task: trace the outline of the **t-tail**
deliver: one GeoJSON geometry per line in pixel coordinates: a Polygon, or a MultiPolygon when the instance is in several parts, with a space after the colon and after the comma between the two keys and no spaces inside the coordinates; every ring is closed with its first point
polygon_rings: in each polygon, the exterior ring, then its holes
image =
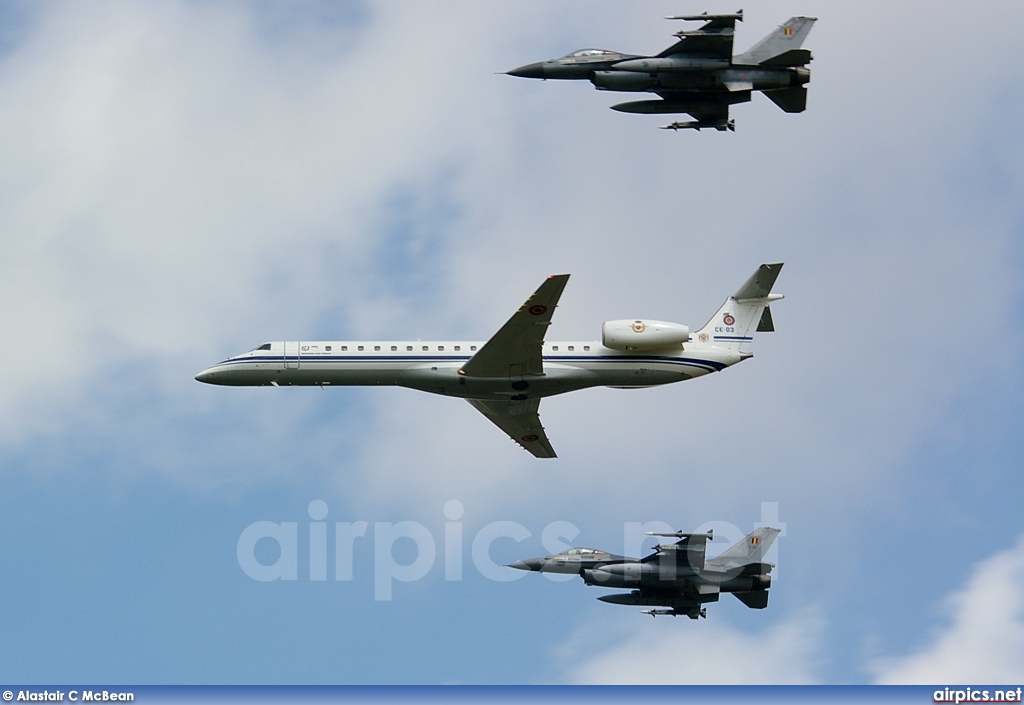
{"type": "Polygon", "coordinates": [[[762,265],[722,306],[706,325],[694,336],[698,342],[715,345],[739,352],[744,358],[752,355],[753,332],[774,332],[774,325],[769,304],[784,297],[782,295],[770,293],[784,263],[762,265]]]}

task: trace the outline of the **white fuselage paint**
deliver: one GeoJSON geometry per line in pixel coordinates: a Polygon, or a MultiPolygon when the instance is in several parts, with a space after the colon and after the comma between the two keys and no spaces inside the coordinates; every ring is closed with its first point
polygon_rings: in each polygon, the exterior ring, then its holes
{"type": "Polygon", "coordinates": [[[607,348],[596,341],[544,343],[543,348],[544,374],[476,378],[458,372],[484,342],[437,341],[271,342],[270,349],[256,349],[220,362],[195,376],[199,382],[231,386],[367,386],[396,385],[449,396],[477,399],[502,400],[545,397],[595,386],[638,388],[677,382],[718,371],[751,356],[732,349],[693,342],[665,349],[620,351],[607,348]]]}

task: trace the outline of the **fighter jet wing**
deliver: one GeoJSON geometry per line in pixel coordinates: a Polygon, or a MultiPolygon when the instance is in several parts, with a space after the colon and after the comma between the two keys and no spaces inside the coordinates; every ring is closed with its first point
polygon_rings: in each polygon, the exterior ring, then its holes
{"type": "Polygon", "coordinates": [[[697,20],[708,19],[706,23],[697,30],[691,31],[682,31],[675,34],[681,39],[675,44],[660,53],[657,57],[667,57],[680,55],[706,57],[731,61],[733,54],[733,43],[736,19],[742,20],[742,11],[732,15],[707,15],[671,16],[666,19],[697,20]]]}
{"type": "Polygon", "coordinates": [[[543,374],[542,347],[546,331],[551,322],[552,315],[569,277],[565,275],[551,275],[505,324],[466,363],[459,372],[464,375],[476,377],[520,378],[524,375],[543,374]]]}
{"type": "Polygon", "coordinates": [[[557,457],[546,435],[539,418],[539,398],[518,401],[496,401],[468,399],[469,403],[482,413],[521,446],[538,458],[552,458],[557,457]]]}

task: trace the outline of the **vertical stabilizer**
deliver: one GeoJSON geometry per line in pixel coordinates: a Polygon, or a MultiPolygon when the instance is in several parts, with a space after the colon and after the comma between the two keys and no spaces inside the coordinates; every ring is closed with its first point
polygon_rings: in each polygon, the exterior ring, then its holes
{"type": "Polygon", "coordinates": [[[779,534],[781,529],[766,527],[760,527],[729,548],[717,557],[706,561],[706,567],[721,570],[728,570],[742,567],[754,563],[763,563],[765,555],[779,534]]]}
{"type": "MultiPolygon", "coordinates": [[[[733,64],[746,65],[757,65],[771,62],[773,58],[779,57],[787,53],[800,48],[802,44],[817,18],[797,16],[791,18],[744,53],[733,58],[733,64]]],[[[810,55],[808,51],[805,56],[810,60],[810,55]]]]}
{"type": "Polygon", "coordinates": [[[771,294],[771,290],[782,268],[782,262],[774,264],[762,264],[754,274],[728,299],[711,319],[696,335],[696,340],[700,343],[712,344],[733,349],[743,354],[751,353],[753,334],[756,330],[767,331],[775,330],[768,304],[783,297],[771,294]]]}

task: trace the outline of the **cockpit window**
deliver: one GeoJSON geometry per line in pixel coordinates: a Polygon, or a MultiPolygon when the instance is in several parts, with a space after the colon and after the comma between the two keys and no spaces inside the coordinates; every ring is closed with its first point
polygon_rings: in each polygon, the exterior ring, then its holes
{"type": "Polygon", "coordinates": [[[578,555],[582,556],[587,555],[593,555],[597,553],[596,549],[582,548],[573,548],[566,552],[566,555],[578,555]]]}
{"type": "Polygon", "coordinates": [[[264,350],[268,351],[271,350],[271,343],[267,343],[255,348],[254,347],[254,351],[259,351],[264,350]]]}
{"type": "Polygon", "coordinates": [[[612,56],[616,54],[616,52],[598,49],[589,48],[587,49],[582,49],[569,54],[566,58],[598,58],[612,56]]]}

